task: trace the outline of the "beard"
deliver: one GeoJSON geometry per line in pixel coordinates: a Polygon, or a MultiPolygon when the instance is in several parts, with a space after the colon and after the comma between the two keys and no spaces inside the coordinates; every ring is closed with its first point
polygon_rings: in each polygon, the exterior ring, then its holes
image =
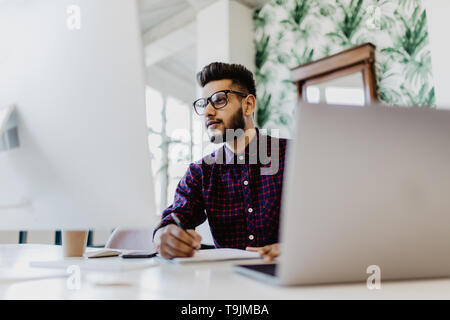
{"type": "Polygon", "coordinates": [[[226,141],[235,139],[244,132],[245,124],[245,119],[243,113],[242,106],[234,113],[230,120],[230,124],[224,128],[224,132],[210,135],[210,142],[218,144],[226,141]],[[227,133],[228,130],[228,135],[227,133]],[[230,133],[231,130],[231,135],[230,133]]]}

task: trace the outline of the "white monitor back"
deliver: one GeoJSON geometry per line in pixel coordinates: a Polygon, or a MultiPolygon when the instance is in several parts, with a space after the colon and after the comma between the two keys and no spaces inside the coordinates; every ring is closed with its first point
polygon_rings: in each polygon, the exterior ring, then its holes
{"type": "Polygon", "coordinates": [[[16,105],[20,147],[0,153],[0,229],[73,229],[127,227],[151,227],[156,220],[146,119],[144,68],[136,2],[119,0],[2,0],[0,4],[0,106],[16,105]]]}

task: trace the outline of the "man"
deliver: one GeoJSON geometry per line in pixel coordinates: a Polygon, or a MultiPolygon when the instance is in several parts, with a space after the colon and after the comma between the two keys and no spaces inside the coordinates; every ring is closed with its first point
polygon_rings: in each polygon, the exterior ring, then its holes
{"type": "Polygon", "coordinates": [[[196,113],[204,117],[207,133],[213,143],[225,142],[221,148],[197,162],[190,164],[186,173],[177,186],[173,204],[164,210],[161,221],[154,231],[154,242],[159,253],[166,258],[192,256],[195,249],[200,248],[201,236],[193,230],[207,218],[216,247],[230,247],[258,251],[268,262],[279,254],[278,234],[279,230],[279,215],[286,145],[286,141],[261,134],[254,124],[254,115],[256,104],[256,92],[253,74],[242,65],[215,62],[206,66],[197,75],[197,79],[202,88],[202,98],[196,100],[193,104],[196,113]],[[178,227],[172,215],[176,218],[183,228],[178,227]]]}

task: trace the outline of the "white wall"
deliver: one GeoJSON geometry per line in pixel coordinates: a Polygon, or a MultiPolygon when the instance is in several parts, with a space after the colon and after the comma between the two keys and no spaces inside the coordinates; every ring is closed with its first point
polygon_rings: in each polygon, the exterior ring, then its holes
{"type": "Polygon", "coordinates": [[[427,11],[431,55],[432,61],[432,69],[435,85],[436,103],[439,108],[443,108],[450,109],[450,46],[448,33],[450,29],[450,20],[449,16],[450,12],[450,0],[423,0],[427,11]]]}
{"type": "Polygon", "coordinates": [[[227,0],[219,0],[219,1],[207,7],[199,12],[197,16],[197,69],[200,71],[202,67],[212,62],[217,61],[231,63],[237,63],[245,65],[250,71],[254,71],[254,56],[253,31],[253,22],[252,18],[253,10],[238,2],[227,0]]]}

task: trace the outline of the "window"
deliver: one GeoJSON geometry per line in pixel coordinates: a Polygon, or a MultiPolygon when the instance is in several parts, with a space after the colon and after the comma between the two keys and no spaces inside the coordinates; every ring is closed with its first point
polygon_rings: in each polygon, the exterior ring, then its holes
{"type": "Polygon", "coordinates": [[[155,190],[155,198],[157,210],[159,216],[165,208],[172,203],[177,184],[186,172],[188,165],[192,162],[201,158],[202,154],[202,119],[198,117],[194,114],[190,104],[179,100],[173,97],[165,95],[148,86],[146,91],[147,111],[147,122],[149,129],[149,144],[152,157],[152,166],[155,190]]]}

